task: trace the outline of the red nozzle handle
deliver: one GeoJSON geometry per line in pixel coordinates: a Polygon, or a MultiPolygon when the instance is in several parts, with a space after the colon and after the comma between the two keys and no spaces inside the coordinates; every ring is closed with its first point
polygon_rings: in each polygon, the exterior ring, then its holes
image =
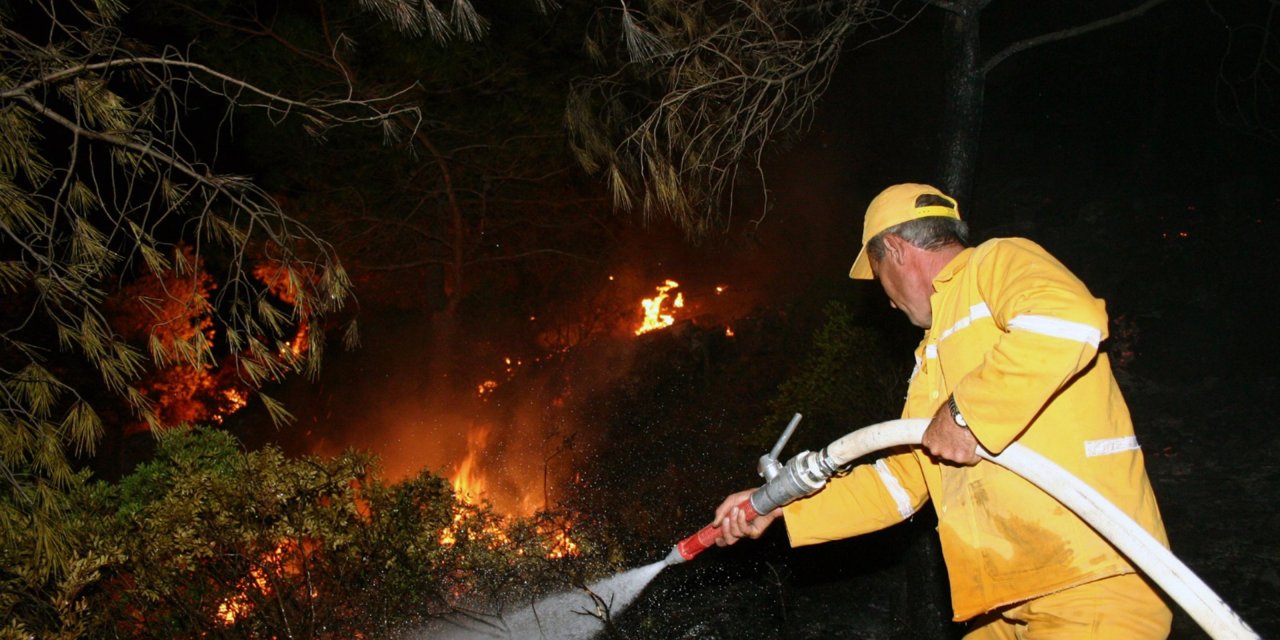
{"type": "MultiPolygon", "coordinates": [[[[679,542],[675,548],[684,560],[688,561],[714,544],[716,539],[719,535],[719,527],[714,523],[708,525],[693,535],[679,542]]],[[[755,519],[758,515],[751,503],[749,498],[742,501],[737,507],[745,513],[747,521],[755,519]]]]}

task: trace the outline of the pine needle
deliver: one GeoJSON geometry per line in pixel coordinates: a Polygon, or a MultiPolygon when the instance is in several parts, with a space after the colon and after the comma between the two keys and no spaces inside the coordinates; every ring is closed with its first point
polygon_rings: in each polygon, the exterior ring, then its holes
{"type": "Polygon", "coordinates": [[[631,11],[623,2],[622,17],[622,29],[625,43],[631,62],[642,62],[671,55],[671,48],[661,38],[645,29],[632,15],[631,11]]]}
{"type": "Polygon", "coordinates": [[[452,31],[448,24],[448,20],[444,14],[437,8],[431,0],[423,0],[423,11],[427,30],[432,39],[438,43],[442,44],[448,41],[452,35],[452,31]]]}
{"type": "Polygon", "coordinates": [[[488,29],[488,21],[477,13],[469,0],[454,0],[451,12],[451,20],[454,31],[465,41],[473,42],[484,37],[488,29]]]}
{"type": "Polygon", "coordinates": [[[262,402],[268,414],[274,425],[278,427],[293,422],[296,418],[280,402],[262,393],[258,393],[257,396],[262,402]]]}
{"type": "Polygon", "coordinates": [[[87,402],[79,401],[74,404],[65,417],[62,423],[63,438],[72,444],[72,449],[76,456],[92,455],[96,448],[96,444],[104,433],[103,425],[99,416],[87,402]]]}
{"type": "Polygon", "coordinates": [[[358,347],[360,343],[359,331],[357,321],[354,319],[348,323],[344,329],[342,342],[344,346],[347,350],[352,350],[358,347]]]}
{"type": "Polygon", "coordinates": [[[403,0],[360,0],[360,5],[367,10],[373,11],[382,19],[391,23],[393,27],[399,31],[415,36],[420,35],[422,31],[421,15],[412,4],[403,0]]]}

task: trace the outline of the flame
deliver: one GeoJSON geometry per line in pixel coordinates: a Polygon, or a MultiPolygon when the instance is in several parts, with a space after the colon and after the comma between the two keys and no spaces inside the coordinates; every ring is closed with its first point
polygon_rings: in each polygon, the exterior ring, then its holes
{"type": "Polygon", "coordinates": [[[467,437],[467,454],[459,465],[452,482],[455,493],[459,498],[474,505],[486,491],[487,481],[479,469],[478,458],[486,446],[489,434],[489,427],[481,426],[469,430],[467,437]]]}
{"type": "MultiPolygon", "coordinates": [[[[479,505],[486,491],[488,483],[479,466],[479,456],[484,451],[489,435],[489,427],[479,426],[468,431],[467,440],[467,454],[460,463],[451,483],[457,500],[465,505],[479,505]]],[[[457,542],[458,529],[468,515],[468,509],[455,507],[453,520],[449,526],[442,530],[439,539],[441,546],[451,546],[457,542]]],[[[486,530],[499,543],[510,541],[504,532],[495,526],[486,530]]]]}
{"type": "MultiPolygon", "coordinates": [[[[237,592],[219,604],[216,615],[216,620],[225,626],[231,626],[248,614],[253,610],[253,603],[250,599],[250,589],[255,590],[263,596],[270,596],[273,591],[268,570],[272,570],[281,575],[296,575],[301,571],[296,553],[300,546],[292,540],[285,540],[278,544],[273,551],[265,554],[250,568],[247,576],[238,583],[237,592]]],[[[303,553],[313,550],[314,544],[304,544],[302,548],[303,553]]],[[[313,588],[308,595],[314,599],[318,594],[313,588]]]]}
{"type": "MultiPolygon", "coordinates": [[[[472,512],[466,507],[479,505],[484,498],[488,487],[488,481],[480,465],[480,461],[489,437],[490,429],[486,426],[477,426],[468,431],[467,439],[468,443],[466,455],[460,463],[452,479],[453,492],[460,504],[454,508],[453,518],[448,526],[441,530],[438,539],[442,546],[449,547],[457,543],[460,528],[472,512]]],[[[563,523],[561,527],[551,531],[539,528],[539,532],[549,540],[548,559],[555,559],[579,555],[579,546],[569,536],[570,523],[563,523]]],[[[511,544],[511,539],[498,524],[484,527],[493,545],[511,544]]]]}
{"type": "Polygon", "coordinates": [[[674,324],[674,310],[684,307],[683,293],[678,293],[669,306],[665,305],[668,299],[668,292],[679,287],[679,283],[672,280],[666,280],[664,284],[656,287],[658,293],[654,298],[642,299],[643,318],[640,326],[634,332],[636,336],[647,332],[667,327],[674,324]]]}
{"type": "MultiPolygon", "coordinates": [[[[568,536],[567,528],[554,531],[549,536],[551,543],[547,556],[550,559],[557,559],[574,556],[577,556],[580,552],[578,545],[568,536]]],[[[547,535],[545,531],[542,534],[547,535]]]]}
{"type": "Polygon", "coordinates": [[[309,331],[309,324],[305,318],[299,324],[298,329],[293,339],[288,343],[281,343],[279,350],[279,354],[281,358],[287,361],[295,360],[302,356],[307,349],[307,342],[309,331]]]}
{"type": "Polygon", "coordinates": [[[218,422],[222,422],[223,416],[232,414],[247,405],[248,399],[245,393],[239,389],[235,388],[231,388],[223,390],[223,396],[228,402],[230,406],[225,408],[223,412],[215,417],[218,422]]]}

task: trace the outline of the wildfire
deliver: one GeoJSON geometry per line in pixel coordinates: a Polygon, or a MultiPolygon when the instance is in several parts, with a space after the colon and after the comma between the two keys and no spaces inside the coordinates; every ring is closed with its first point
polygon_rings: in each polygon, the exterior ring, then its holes
{"type": "Polygon", "coordinates": [[[673,280],[666,280],[664,284],[656,287],[658,293],[654,298],[642,299],[643,317],[641,324],[635,331],[635,335],[640,335],[644,333],[673,325],[675,310],[684,307],[683,293],[677,293],[674,299],[667,305],[669,297],[668,292],[679,287],[679,283],[673,280]]]}

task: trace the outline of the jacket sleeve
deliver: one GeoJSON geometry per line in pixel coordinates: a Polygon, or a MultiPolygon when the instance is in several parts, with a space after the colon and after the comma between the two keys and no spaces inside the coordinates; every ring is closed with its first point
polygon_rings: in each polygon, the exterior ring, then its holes
{"type": "Polygon", "coordinates": [[[952,391],[958,407],[980,444],[997,455],[1020,435],[1061,388],[1092,363],[1108,330],[1104,301],[1094,298],[1081,281],[1039,246],[1026,240],[1007,240],[996,243],[988,254],[976,258],[978,292],[1002,335],[977,368],[965,375],[952,391]]]}
{"type": "Polygon", "coordinates": [[[792,547],[801,546],[846,538],[881,529],[905,520],[923,505],[928,495],[921,468],[915,456],[906,449],[872,463],[857,466],[847,475],[835,478],[821,492],[783,507],[784,520],[792,547]]]}

